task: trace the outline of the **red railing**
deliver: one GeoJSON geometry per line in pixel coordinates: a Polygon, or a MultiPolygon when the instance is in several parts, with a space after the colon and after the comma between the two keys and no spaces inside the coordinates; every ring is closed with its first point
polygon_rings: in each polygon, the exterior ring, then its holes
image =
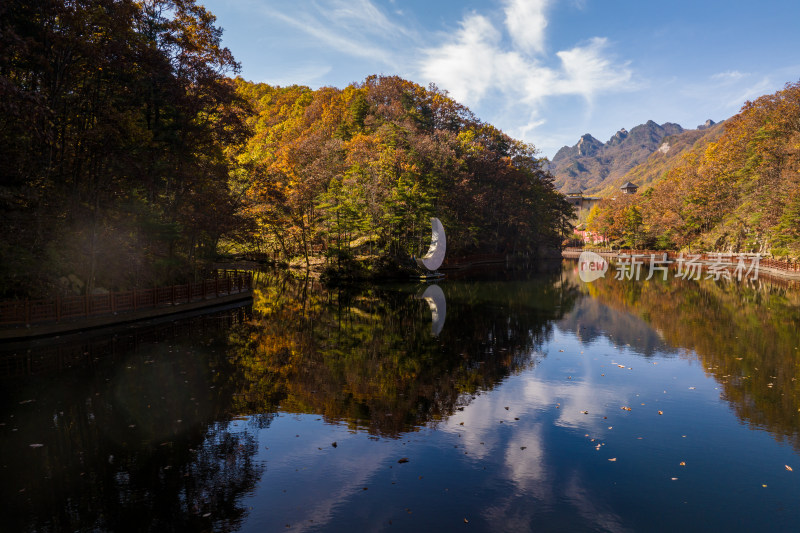
{"type": "MultiPolygon", "coordinates": [[[[669,260],[674,260],[680,256],[681,252],[657,250],[614,250],[606,248],[585,248],[567,247],[562,251],[579,253],[583,251],[591,251],[597,253],[611,253],[631,255],[643,255],[649,258],[652,253],[658,258],[661,258],[665,252],[669,260]]],[[[705,252],[696,254],[687,252],[683,254],[685,258],[700,256],[696,258],[701,261],[718,261],[722,258],[726,258],[732,261],[737,261],[739,256],[752,257],[757,254],[741,254],[717,252],[705,252]]],[[[789,272],[800,272],[800,262],[784,261],[767,258],[762,256],[759,260],[759,265],[763,267],[767,267],[789,272]]]]}
{"type": "Polygon", "coordinates": [[[252,287],[252,275],[248,272],[223,271],[211,279],[195,283],[120,292],[111,292],[103,294],[59,297],[49,300],[25,300],[0,302],[0,325],[32,324],[46,322],[59,322],[64,319],[85,318],[153,308],[205,300],[249,291],[252,287]]]}

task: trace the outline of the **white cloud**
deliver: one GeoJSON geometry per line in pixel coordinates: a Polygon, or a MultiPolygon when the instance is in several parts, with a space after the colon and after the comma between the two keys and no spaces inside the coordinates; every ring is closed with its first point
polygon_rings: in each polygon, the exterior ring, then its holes
{"type": "Polygon", "coordinates": [[[729,71],[717,73],[711,76],[711,80],[729,81],[733,81],[741,79],[745,77],[749,76],[749,74],[733,70],[734,71],[729,71]]]}
{"type": "Polygon", "coordinates": [[[437,48],[424,51],[426,56],[421,66],[422,75],[427,79],[443,83],[443,87],[450,91],[452,97],[463,102],[480,101],[494,82],[496,71],[499,67],[497,60],[502,54],[497,47],[501,36],[488,19],[480,15],[471,14],[461,22],[461,26],[451,41],[437,48]]]}
{"type": "Polygon", "coordinates": [[[393,21],[370,0],[322,0],[318,2],[293,2],[289,9],[281,9],[285,5],[277,2],[272,6],[256,5],[268,16],[303,32],[327,47],[347,55],[381,63],[393,69],[400,69],[403,59],[397,55],[396,44],[399,40],[408,43],[419,42],[420,38],[416,31],[400,23],[393,21]]]}
{"type": "Polygon", "coordinates": [[[459,29],[437,46],[424,49],[419,70],[426,81],[432,81],[450,93],[452,97],[470,106],[476,106],[486,98],[500,96],[516,117],[517,130],[528,134],[544,123],[539,113],[548,98],[560,96],[578,96],[584,99],[590,111],[593,98],[599,93],[632,90],[633,71],[628,63],[618,63],[607,53],[610,45],[606,38],[596,37],[567,50],[560,51],[550,58],[543,54],[547,21],[544,15],[548,0],[539,0],[527,3],[522,0],[509,0],[506,9],[506,29],[511,38],[509,46],[504,46],[503,33],[494,22],[486,16],[473,12],[462,19],[459,29]],[[520,124],[520,117],[529,117],[528,123],[520,124]]]}
{"type": "Polygon", "coordinates": [[[548,6],[548,0],[509,0],[505,8],[505,23],[509,33],[515,45],[522,50],[529,53],[543,53],[545,42],[545,29],[547,25],[547,20],[545,16],[545,11],[548,6]]]}
{"type": "Polygon", "coordinates": [[[561,59],[564,75],[562,93],[567,94],[580,94],[589,99],[596,93],[621,88],[630,83],[632,76],[632,72],[627,64],[619,65],[614,65],[609,58],[603,56],[608,44],[607,39],[594,37],[584,46],[578,46],[566,51],[562,51],[555,54],[561,59]]]}

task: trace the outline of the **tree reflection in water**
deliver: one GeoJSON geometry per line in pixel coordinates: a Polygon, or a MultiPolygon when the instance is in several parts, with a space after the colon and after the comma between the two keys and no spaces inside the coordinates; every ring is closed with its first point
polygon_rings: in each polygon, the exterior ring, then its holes
{"type": "Polygon", "coordinates": [[[255,460],[257,445],[252,427],[267,427],[277,410],[313,414],[390,438],[438,422],[511,374],[535,363],[539,346],[551,334],[551,322],[568,310],[578,291],[558,284],[559,271],[515,281],[447,282],[442,290],[448,306],[447,325],[434,337],[429,306],[415,297],[420,285],[332,288],[278,273],[262,273],[253,312],[239,310],[141,329],[112,332],[67,342],[43,342],[7,347],[2,366],[2,497],[12,511],[4,518],[12,530],[227,531],[237,530],[247,513],[240,500],[256,485],[266,467],[255,460]],[[244,431],[230,421],[246,416],[244,431]]]}
{"type": "Polygon", "coordinates": [[[578,292],[574,285],[566,289],[558,283],[559,272],[546,275],[528,273],[512,281],[450,281],[440,286],[442,303],[447,305],[447,324],[435,335],[431,333],[442,323],[432,322],[430,306],[414,297],[422,290],[419,284],[379,285],[368,287],[328,288],[313,280],[297,281],[277,273],[262,277],[254,300],[254,318],[249,327],[240,328],[232,335],[231,356],[247,378],[242,393],[247,398],[269,396],[287,412],[316,413],[331,421],[340,421],[378,435],[393,436],[442,419],[469,401],[472,395],[495,387],[504,377],[535,362],[537,349],[551,332],[551,322],[563,316],[578,292]]]}
{"type": "MultiPolygon", "coordinates": [[[[253,434],[229,429],[236,381],[232,377],[238,369],[226,362],[224,334],[246,318],[243,308],[184,321],[78,339],[54,345],[41,342],[7,347],[12,352],[3,354],[5,373],[2,386],[2,438],[0,444],[2,479],[0,497],[5,502],[4,527],[11,531],[63,531],[88,530],[127,531],[236,531],[246,513],[239,500],[257,483],[263,467],[253,462],[256,444],[253,434]]],[[[271,413],[254,417],[253,424],[268,425],[271,413]]]]}
{"type": "MultiPolygon", "coordinates": [[[[447,428],[442,422],[458,411],[458,417],[479,416],[481,405],[504,410],[497,397],[486,396],[459,413],[478,396],[540,362],[556,327],[576,332],[581,346],[610,338],[620,346],[630,344],[634,357],[685,357],[702,361],[704,371],[718,380],[724,396],[740,419],[798,447],[800,396],[797,366],[800,305],[797,293],[780,287],[685,281],[619,282],[610,278],[582,285],[567,262],[563,271],[471,274],[468,281],[451,277],[437,287],[436,311],[446,308],[446,322],[437,322],[427,301],[416,297],[431,287],[413,283],[333,288],[278,272],[260,273],[252,309],[239,309],[186,320],[77,339],[6,346],[0,360],[0,479],[0,495],[8,508],[3,525],[14,531],[105,530],[124,531],[231,531],[244,527],[249,510],[243,502],[261,484],[269,484],[268,468],[277,480],[288,467],[278,462],[265,463],[257,451],[259,430],[270,426],[279,412],[320,416],[323,420],[394,441],[425,426],[447,428]]],[[[541,466],[530,443],[514,442],[511,464],[572,472],[559,446],[572,441],[567,437],[539,447],[541,466]],[[560,453],[544,456],[549,446],[560,453]]],[[[541,401],[550,404],[561,390],[590,392],[598,400],[618,391],[586,381],[563,384],[557,370],[557,387],[548,376],[528,377],[541,401]]],[[[480,442],[482,426],[490,436],[498,432],[492,425],[474,423],[470,435],[480,442]]],[[[544,439],[549,420],[542,410],[533,431],[544,439]]],[[[539,486],[522,487],[515,510],[530,509],[522,496],[539,486]]],[[[589,420],[575,408],[571,414],[560,410],[558,416],[589,420]]]]}
{"type": "Polygon", "coordinates": [[[736,415],[747,425],[768,429],[777,439],[790,441],[796,450],[800,450],[800,373],[797,364],[800,353],[800,291],[785,282],[763,279],[746,282],[707,279],[689,280],[675,278],[672,271],[667,281],[616,280],[610,275],[588,284],[579,283],[574,262],[567,261],[564,266],[568,279],[579,284],[590,298],[579,306],[584,312],[593,304],[619,311],[611,321],[606,311],[603,321],[591,316],[584,323],[604,327],[604,334],[616,339],[624,338],[640,353],[651,354],[656,344],[661,352],[670,352],[699,361],[707,374],[716,380],[736,415]],[[633,317],[641,318],[643,325],[634,332],[630,325],[633,317]],[[661,342],[654,342],[653,332],[658,332],[661,342]]]}

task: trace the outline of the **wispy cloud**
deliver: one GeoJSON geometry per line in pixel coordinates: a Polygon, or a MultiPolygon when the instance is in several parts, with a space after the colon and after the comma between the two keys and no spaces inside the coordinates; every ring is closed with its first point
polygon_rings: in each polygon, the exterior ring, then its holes
{"type": "Polygon", "coordinates": [[[549,4],[549,0],[509,0],[504,10],[505,16],[505,24],[516,47],[528,53],[544,53],[545,39],[545,30],[547,26],[545,11],[549,4]]]}
{"type": "Polygon", "coordinates": [[[305,33],[311,38],[332,49],[347,56],[375,61],[399,70],[404,62],[397,52],[396,42],[415,43],[419,41],[419,35],[415,30],[393,20],[370,0],[320,0],[318,1],[299,1],[286,5],[282,3],[254,4],[266,15],[305,33]]]}
{"type": "Polygon", "coordinates": [[[499,95],[514,108],[517,117],[528,116],[528,122],[515,127],[526,135],[544,123],[540,116],[540,110],[548,98],[559,96],[578,96],[584,99],[588,111],[595,96],[602,93],[634,89],[633,71],[629,63],[616,61],[609,52],[611,45],[605,37],[594,37],[569,49],[547,56],[546,49],[547,8],[550,0],[506,0],[503,23],[495,22],[487,16],[474,12],[467,14],[461,21],[456,32],[445,38],[441,44],[423,49],[419,70],[422,76],[449,91],[453,97],[471,106],[478,105],[485,97],[499,95]],[[503,35],[508,35],[510,39],[504,40],[503,35]]]}
{"type": "Polygon", "coordinates": [[[304,46],[311,50],[320,50],[320,54],[295,67],[300,83],[314,83],[317,78],[326,76],[326,65],[340,65],[349,58],[352,65],[364,65],[363,76],[379,72],[396,73],[425,85],[432,81],[449,92],[452,97],[476,110],[485,103],[493,109],[486,118],[523,139],[532,139],[545,123],[546,107],[552,97],[570,96],[582,99],[585,105],[578,107],[589,117],[595,97],[601,94],[632,89],[633,72],[630,64],[616,60],[611,53],[613,46],[606,37],[595,37],[560,50],[548,50],[548,26],[550,13],[561,0],[502,0],[502,11],[471,11],[463,14],[452,31],[435,33],[425,29],[412,18],[402,16],[397,9],[401,3],[391,1],[383,6],[375,0],[296,0],[290,4],[273,0],[248,0],[253,12],[259,12],[295,35],[306,35],[304,46]]]}
{"type": "Polygon", "coordinates": [[[749,76],[749,74],[740,72],[735,70],[730,71],[720,72],[712,75],[711,80],[729,81],[733,81],[741,79],[749,76]]]}

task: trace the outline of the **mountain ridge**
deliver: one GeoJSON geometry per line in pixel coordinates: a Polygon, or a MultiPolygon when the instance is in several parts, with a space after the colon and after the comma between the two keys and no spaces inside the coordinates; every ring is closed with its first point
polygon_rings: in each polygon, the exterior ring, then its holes
{"type": "Polygon", "coordinates": [[[698,132],[712,129],[718,124],[710,119],[693,130],[687,130],[678,124],[670,122],[659,124],[651,120],[634,127],[629,131],[622,127],[604,144],[589,133],[583,134],[575,145],[561,147],[550,162],[550,171],[553,175],[555,187],[564,193],[583,192],[593,194],[609,195],[609,185],[618,182],[632,170],[642,164],[655,152],[661,148],[666,154],[669,148],[664,149],[664,139],[680,135],[686,132],[698,132]]]}

